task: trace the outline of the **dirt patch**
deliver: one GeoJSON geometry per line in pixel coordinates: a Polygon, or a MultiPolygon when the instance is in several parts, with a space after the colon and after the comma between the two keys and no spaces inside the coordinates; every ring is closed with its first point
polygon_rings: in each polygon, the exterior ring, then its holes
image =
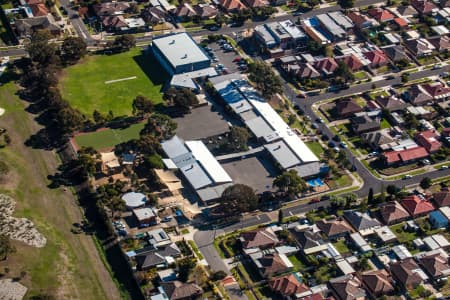
{"type": "Polygon", "coordinates": [[[18,282],[11,279],[6,279],[4,280],[0,280],[0,300],[18,300],[23,299],[27,291],[27,288],[18,282]]]}

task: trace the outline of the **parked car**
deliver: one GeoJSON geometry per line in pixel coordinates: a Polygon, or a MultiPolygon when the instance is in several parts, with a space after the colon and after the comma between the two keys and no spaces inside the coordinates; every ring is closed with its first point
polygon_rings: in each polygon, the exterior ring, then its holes
{"type": "Polygon", "coordinates": [[[440,170],[445,170],[449,168],[447,165],[444,165],[440,167],[440,170]]]}
{"type": "Polygon", "coordinates": [[[330,141],[329,140],[328,145],[331,149],[332,148],[336,147],[336,144],[334,142],[330,141]]]}
{"type": "Polygon", "coordinates": [[[411,177],[413,176],[409,174],[405,174],[407,175],[404,175],[402,179],[404,180],[409,179],[413,178],[411,177]]]}
{"type": "Polygon", "coordinates": [[[340,145],[342,148],[347,148],[347,144],[345,142],[341,142],[340,145]]]}

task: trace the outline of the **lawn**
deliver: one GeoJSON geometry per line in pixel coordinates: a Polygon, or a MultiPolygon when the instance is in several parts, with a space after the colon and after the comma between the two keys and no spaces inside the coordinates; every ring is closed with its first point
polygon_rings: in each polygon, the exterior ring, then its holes
{"type": "Polygon", "coordinates": [[[346,174],[345,174],[334,180],[329,180],[327,183],[330,188],[331,189],[342,188],[351,185],[352,181],[351,177],[346,174]]]}
{"type": "Polygon", "coordinates": [[[404,222],[398,224],[390,226],[390,228],[395,235],[397,236],[398,240],[400,243],[404,243],[409,242],[419,237],[416,232],[411,232],[405,231],[404,232],[403,227],[405,224],[404,222]]]}
{"type": "Polygon", "coordinates": [[[318,142],[307,142],[306,144],[309,148],[316,156],[320,158],[321,156],[324,151],[320,143],[318,142]]]}
{"type": "Polygon", "coordinates": [[[135,48],[127,52],[113,55],[95,55],[86,57],[82,62],[76,65],[69,67],[64,70],[64,75],[60,81],[60,87],[64,98],[69,101],[72,106],[88,116],[92,116],[94,109],[107,114],[111,110],[115,116],[130,115],[132,110],[131,105],[134,98],[138,95],[143,95],[149,98],[156,104],[162,103],[162,98],[161,89],[168,76],[151,55],[143,53],[141,49],[135,48]],[[131,79],[114,82],[104,83],[113,80],[125,79],[127,78],[131,79]]]}
{"type": "Polygon", "coordinates": [[[188,240],[188,242],[190,246],[196,255],[199,260],[203,260],[203,258],[204,258],[194,241],[190,240],[188,240]]]}
{"type": "Polygon", "coordinates": [[[354,76],[355,80],[363,80],[368,78],[367,74],[365,73],[367,72],[361,71],[354,73],[354,76]]]}
{"type": "Polygon", "coordinates": [[[340,254],[342,254],[350,252],[350,251],[346,244],[345,240],[338,240],[337,242],[333,243],[333,246],[338,250],[340,254]]]}
{"type": "Polygon", "coordinates": [[[102,262],[97,251],[92,237],[82,234],[75,235],[70,232],[73,223],[83,221],[83,216],[70,191],[65,192],[61,189],[49,189],[47,176],[56,172],[58,161],[53,152],[30,148],[25,146],[25,141],[40,128],[34,120],[34,116],[29,114],[25,110],[26,104],[16,97],[17,89],[13,83],[5,83],[0,89],[1,106],[6,109],[5,115],[0,118],[0,127],[6,128],[12,140],[12,144],[0,150],[0,160],[6,162],[11,170],[7,180],[0,182],[0,193],[8,194],[17,201],[17,206],[13,216],[27,218],[34,222],[38,229],[47,239],[47,245],[42,248],[33,248],[19,242],[13,242],[18,252],[13,254],[5,261],[0,261],[0,268],[2,272],[7,267],[11,271],[2,278],[11,278],[19,275],[21,271],[26,271],[26,277],[20,281],[28,288],[27,298],[41,294],[47,294],[56,299],[115,299],[119,297],[117,289],[102,262]]]}
{"type": "Polygon", "coordinates": [[[124,129],[107,129],[89,133],[85,133],[77,136],[74,138],[79,148],[80,147],[92,147],[97,150],[113,147],[118,144],[124,142],[134,139],[139,137],[139,134],[145,124],[143,123],[137,123],[139,124],[134,124],[124,129]]]}
{"type": "Polygon", "coordinates": [[[290,255],[292,256],[288,256],[289,261],[294,265],[294,271],[301,271],[307,268],[307,267],[303,261],[299,260],[299,258],[295,255],[290,255]]]}
{"type": "Polygon", "coordinates": [[[381,121],[381,125],[380,123],[381,129],[391,128],[392,126],[388,121],[387,119],[383,118],[381,121]]]}

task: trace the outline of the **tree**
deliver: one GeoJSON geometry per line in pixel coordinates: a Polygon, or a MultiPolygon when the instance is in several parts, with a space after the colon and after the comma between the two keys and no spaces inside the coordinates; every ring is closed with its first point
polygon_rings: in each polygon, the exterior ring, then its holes
{"type": "Polygon", "coordinates": [[[298,175],[297,171],[293,170],[289,170],[284,172],[280,175],[275,178],[273,184],[275,186],[280,190],[289,195],[294,195],[299,193],[304,192],[308,189],[306,182],[298,175]]]}
{"type": "Polygon", "coordinates": [[[180,259],[177,261],[178,273],[179,271],[178,277],[180,281],[185,282],[188,280],[189,275],[196,265],[196,260],[189,257],[187,257],[185,258],[180,259]]]}
{"type": "Polygon", "coordinates": [[[338,63],[338,67],[335,71],[335,75],[340,76],[343,78],[344,78],[345,82],[354,80],[354,75],[350,69],[347,64],[342,61],[339,61],[338,63]]]}
{"type": "Polygon", "coordinates": [[[386,188],[386,192],[390,195],[392,196],[397,194],[398,190],[398,188],[394,185],[388,185],[386,188]]]}
{"type": "Polygon", "coordinates": [[[405,116],[405,122],[406,128],[413,129],[417,129],[417,128],[419,125],[419,123],[415,115],[411,114],[412,113],[407,113],[405,116]]]}
{"type": "Polygon", "coordinates": [[[192,90],[185,88],[177,89],[173,88],[169,88],[165,93],[164,95],[164,99],[168,101],[180,111],[184,114],[189,113],[191,108],[191,106],[198,104],[198,100],[196,96],[192,91],[192,90]]]}
{"type": "Polygon", "coordinates": [[[159,140],[163,140],[172,138],[175,134],[175,131],[177,127],[177,123],[176,123],[168,116],[163,114],[159,114],[155,113],[148,118],[147,123],[144,127],[140,134],[150,134],[159,140]]]}
{"type": "Polygon", "coordinates": [[[255,83],[258,89],[262,92],[263,96],[269,98],[273,96],[274,94],[282,92],[282,86],[280,78],[276,75],[270,66],[261,61],[257,61],[250,64],[249,67],[249,79],[255,83]]]}
{"type": "Polygon", "coordinates": [[[12,245],[8,236],[2,234],[1,236],[0,234],[0,261],[5,260],[7,259],[8,255],[15,252],[15,247],[12,245]]]}
{"type": "Polygon", "coordinates": [[[359,208],[360,212],[366,212],[368,208],[368,200],[366,199],[362,199],[359,205],[359,208]]]}
{"type": "Polygon", "coordinates": [[[235,184],[228,187],[223,191],[221,198],[221,203],[220,207],[222,212],[226,215],[239,215],[244,212],[252,211],[256,209],[258,205],[258,198],[252,188],[246,185],[242,184],[235,184]]]}
{"type": "Polygon", "coordinates": [[[224,271],[220,270],[218,271],[217,271],[211,274],[210,279],[214,281],[220,280],[224,279],[227,275],[224,271]]]}
{"type": "Polygon", "coordinates": [[[69,64],[73,64],[77,62],[79,60],[86,55],[87,51],[87,45],[83,38],[70,36],[66,38],[65,38],[61,47],[61,56],[63,60],[64,61],[69,64]]]}
{"type": "Polygon", "coordinates": [[[116,213],[117,212],[121,211],[125,211],[126,207],[125,201],[120,197],[118,196],[116,196],[111,198],[106,201],[106,206],[110,209],[111,213],[111,218],[114,218],[116,213]]]}
{"type": "Polygon", "coordinates": [[[132,106],[132,110],[133,114],[142,117],[152,112],[154,107],[152,101],[144,96],[140,95],[137,95],[133,101],[132,106]]]}
{"type": "Polygon", "coordinates": [[[370,188],[368,194],[368,204],[373,204],[374,197],[374,193],[373,188],[370,188]]]}
{"type": "Polygon", "coordinates": [[[93,115],[94,122],[99,125],[100,125],[104,124],[107,120],[107,117],[103,114],[100,112],[96,110],[94,110],[93,115]]]}
{"type": "Polygon", "coordinates": [[[346,9],[354,7],[354,0],[339,0],[338,3],[342,8],[346,9]]]}
{"type": "Polygon", "coordinates": [[[278,215],[278,224],[282,224],[283,222],[283,217],[284,219],[283,215],[283,212],[280,208],[279,210],[278,215]]]}
{"type": "Polygon", "coordinates": [[[135,47],[136,43],[135,37],[133,35],[127,34],[123,34],[125,35],[120,35],[116,37],[113,43],[108,45],[109,47],[114,49],[112,50],[116,50],[120,52],[125,51],[127,51],[134,47],[135,47]]]}
{"type": "Polygon", "coordinates": [[[249,137],[250,136],[248,131],[246,128],[237,126],[233,126],[230,131],[228,138],[228,142],[227,146],[229,150],[236,151],[244,151],[248,149],[247,144],[249,137]]]}
{"type": "Polygon", "coordinates": [[[58,60],[56,54],[56,48],[54,44],[49,43],[49,41],[52,37],[48,31],[44,30],[40,30],[35,32],[34,32],[31,38],[31,42],[25,48],[29,55],[32,61],[38,63],[39,65],[46,66],[51,64],[55,64],[58,60]]]}
{"type": "Polygon", "coordinates": [[[409,74],[407,73],[403,73],[401,76],[401,82],[403,83],[407,83],[409,80],[409,74]]]}
{"type": "Polygon", "coordinates": [[[431,187],[432,183],[432,182],[431,178],[427,177],[423,178],[420,182],[420,187],[424,189],[425,190],[431,187]]]}

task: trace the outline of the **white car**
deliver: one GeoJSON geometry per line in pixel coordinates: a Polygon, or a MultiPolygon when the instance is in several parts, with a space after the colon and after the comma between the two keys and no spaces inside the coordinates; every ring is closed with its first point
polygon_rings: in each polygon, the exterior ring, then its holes
{"type": "Polygon", "coordinates": [[[412,175],[406,174],[408,175],[404,175],[402,179],[405,179],[403,180],[407,179],[411,179],[412,177],[412,175]]]}
{"type": "Polygon", "coordinates": [[[449,168],[447,165],[444,165],[440,167],[440,170],[445,170],[449,168]]]}

